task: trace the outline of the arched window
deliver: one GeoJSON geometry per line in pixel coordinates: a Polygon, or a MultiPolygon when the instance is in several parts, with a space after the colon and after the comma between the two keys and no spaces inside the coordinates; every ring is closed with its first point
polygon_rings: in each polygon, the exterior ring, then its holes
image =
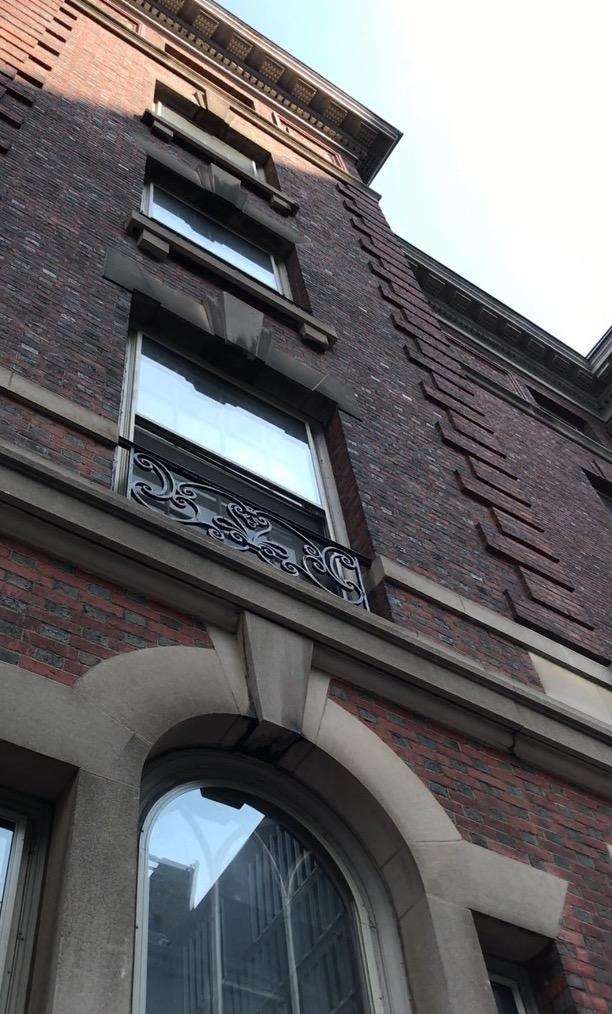
{"type": "Polygon", "coordinates": [[[236,792],[188,785],[165,795],[151,812],[145,827],[141,873],[141,970],[136,1010],[141,1014],[363,1014],[370,1010],[365,995],[352,907],[341,880],[304,834],[266,805],[236,792]]]}

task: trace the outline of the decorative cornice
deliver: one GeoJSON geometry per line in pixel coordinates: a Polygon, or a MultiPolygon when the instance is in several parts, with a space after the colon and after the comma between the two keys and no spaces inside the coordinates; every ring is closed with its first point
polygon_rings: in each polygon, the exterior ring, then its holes
{"type": "Polygon", "coordinates": [[[138,8],[238,80],[242,86],[261,94],[356,156],[358,170],[364,182],[370,183],[402,136],[401,132],[211,0],[124,0],[129,6],[138,8]]]}
{"type": "Polygon", "coordinates": [[[576,400],[591,411],[604,411],[612,400],[612,327],[586,356],[579,354],[550,334],[405,240],[401,240],[416,276],[440,317],[475,335],[495,352],[499,353],[576,400]]]}

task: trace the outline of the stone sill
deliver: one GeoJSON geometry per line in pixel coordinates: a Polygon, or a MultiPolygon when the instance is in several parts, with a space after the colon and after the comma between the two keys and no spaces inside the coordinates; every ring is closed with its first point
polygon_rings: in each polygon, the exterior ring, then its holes
{"type": "Polygon", "coordinates": [[[205,161],[217,164],[231,174],[240,179],[246,188],[267,200],[271,207],[281,215],[285,217],[295,216],[299,210],[299,204],[291,200],[282,192],[267,182],[250,174],[203,143],[198,143],[186,132],[181,131],[177,126],[168,122],[150,109],[145,111],[142,118],[144,123],[151,129],[151,133],[156,137],[167,143],[176,138],[199,154],[205,161]]]}
{"type": "Polygon", "coordinates": [[[196,266],[213,274],[224,282],[237,287],[246,298],[255,301],[273,315],[289,321],[295,327],[303,341],[320,351],[324,351],[335,343],[337,336],[335,329],[314,317],[287,297],[260,283],[150,218],[140,212],[132,212],[126,224],[126,232],[136,238],[137,244],[142,251],[157,260],[164,260],[171,253],[183,256],[196,266]]]}

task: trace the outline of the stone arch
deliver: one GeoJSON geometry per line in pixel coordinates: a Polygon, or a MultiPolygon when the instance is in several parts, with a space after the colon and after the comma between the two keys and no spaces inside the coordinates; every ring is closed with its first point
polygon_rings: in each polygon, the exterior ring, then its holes
{"type": "Polygon", "coordinates": [[[267,748],[277,737],[283,748],[275,757],[276,771],[332,815],[339,852],[350,857],[352,841],[369,862],[369,892],[373,897],[379,885],[390,902],[394,920],[380,918],[381,948],[391,954],[398,927],[403,947],[388,984],[389,1012],[403,1011],[401,961],[407,965],[416,1014],[454,1014],[468,1009],[476,1014],[493,1014],[494,1008],[471,912],[499,918],[550,938],[556,935],[566,888],[565,882],[464,841],[439,803],[413,772],[371,730],[327,696],[330,674],[312,669],[309,641],[270,621],[242,640],[231,633],[211,629],[213,648],[159,647],[126,653],[101,662],[70,688],[7,664],[0,664],[2,683],[20,708],[0,714],[0,738],[62,761],[78,772],[70,803],[62,900],[50,932],[55,941],[63,937],[48,1009],[52,1013],[74,1009],[93,1014],[108,1004],[119,1014],[131,1012],[126,974],[131,962],[134,915],[135,854],[138,835],[140,782],[144,765],[161,752],[197,745],[186,737],[209,716],[224,716],[222,722],[208,722],[206,746],[217,746],[232,724],[246,723],[266,730],[263,742],[267,748]],[[94,867],[103,891],[105,878],[114,884],[115,904],[104,908],[102,919],[95,923],[79,910],[78,897],[91,891],[91,872],[94,867]],[[99,836],[100,819],[113,829],[113,835],[99,836]]]}

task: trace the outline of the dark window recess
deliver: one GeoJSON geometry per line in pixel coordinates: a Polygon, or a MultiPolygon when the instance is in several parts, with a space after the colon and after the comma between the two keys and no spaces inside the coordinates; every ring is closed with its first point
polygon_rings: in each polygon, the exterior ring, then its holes
{"type": "Polygon", "coordinates": [[[592,473],[586,472],[587,479],[603,503],[612,515],[612,482],[605,479],[592,473]]]}
{"type": "Polygon", "coordinates": [[[570,409],[562,405],[551,399],[538,390],[530,387],[528,389],[536,404],[558,419],[568,424],[579,431],[588,434],[590,433],[589,426],[585,420],[570,409]]]}
{"type": "Polygon", "coordinates": [[[199,61],[192,59],[186,54],[172,46],[167,44],[165,47],[165,53],[172,58],[176,60],[195,72],[200,76],[209,81],[227,95],[231,96],[243,105],[245,105],[252,109],[255,109],[255,103],[242,92],[234,88],[222,79],[208,71],[199,61]]]}

